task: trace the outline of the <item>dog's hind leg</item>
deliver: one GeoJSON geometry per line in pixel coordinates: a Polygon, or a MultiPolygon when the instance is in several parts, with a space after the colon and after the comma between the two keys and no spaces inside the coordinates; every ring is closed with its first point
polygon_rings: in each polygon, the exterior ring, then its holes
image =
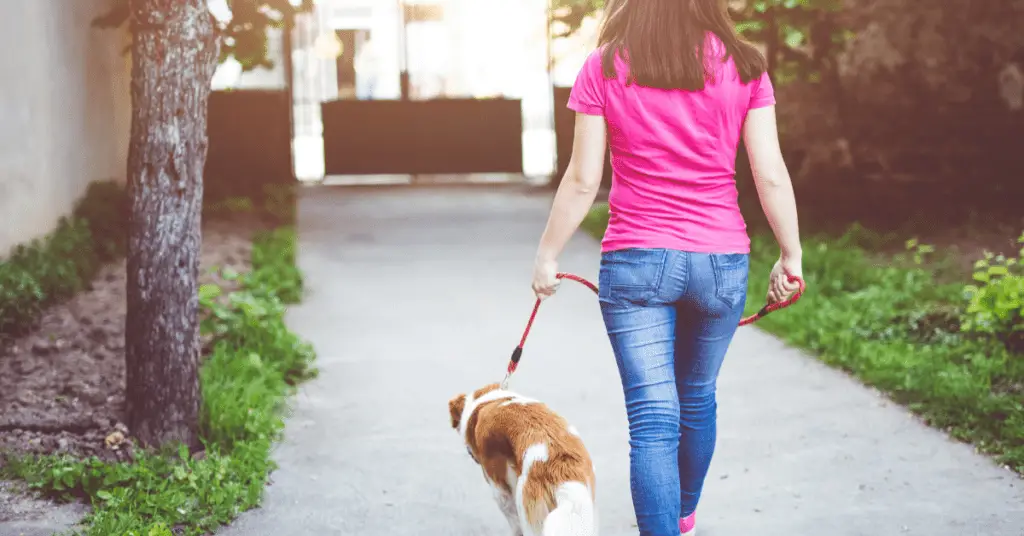
{"type": "Polygon", "coordinates": [[[494,496],[499,508],[507,519],[511,529],[511,536],[523,536],[523,532],[521,528],[514,497],[512,494],[494,485],[494,496]]]}
{"type": "Polygon", "coordinates": [[[557,507],[549,513],[544,522],[542,536],[597,536],[597,524],[596,509],[590,489],[583,482],[566,482],[559,486],[555,494],[557,507]]]}

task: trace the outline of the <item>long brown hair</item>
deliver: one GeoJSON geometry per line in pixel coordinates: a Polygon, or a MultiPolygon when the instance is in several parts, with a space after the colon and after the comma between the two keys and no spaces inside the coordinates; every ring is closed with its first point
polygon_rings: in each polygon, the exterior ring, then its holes
{"type": "Polygon", "coordinates": [[[599,37],[599,46],[603,47],[602,64],[604,75],[609,78],[616,77],[615,59],[617,54],[629,64],[628,82],[647,87],[696,91],[704,89],[706,82],[713,80],[717,72],[716,60],[723,62],[733,57],[743,83],[759,78],[767,69],[766,59],[756,48],[739,36],[729,15],[724,0],[608,0],[599,37]],[[725,46],[725,54],[717,58],[707,50],[706,39],[708,31],[717,36],[725,46]]]}

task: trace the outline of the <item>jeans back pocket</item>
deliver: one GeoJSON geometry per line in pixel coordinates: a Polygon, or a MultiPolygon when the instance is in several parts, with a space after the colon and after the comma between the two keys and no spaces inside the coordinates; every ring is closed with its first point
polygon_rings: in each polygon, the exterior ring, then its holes
{"type": "Polygon", "coordinates": [[[606,301],[622,300],[634,303],[645,303],[653,299],[660,288],[668,250],[662,249],[631,248],[602,253],[599,277],[599,299],[606,301]]]}
{"type": "Polygon", "coordinates": [[[711,254],[711,260],[714,272],[716,288],[716,297],[731,307],[743,306],[746,298],[749,273],[749,254],[711,254]]]}

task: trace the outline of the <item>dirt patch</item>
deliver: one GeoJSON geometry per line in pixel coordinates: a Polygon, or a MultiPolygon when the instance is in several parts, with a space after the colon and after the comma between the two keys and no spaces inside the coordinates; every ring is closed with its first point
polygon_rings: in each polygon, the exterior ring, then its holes
{"type": "MultiPolygon", "coordinates": [[[[124,376],[125,265],[118,263],[103,268],[89,289],[44,313],[35,331],[0,350],[0,450],[28,453],[66,453],[81,457],[96,456],[109,461],[127,458],[125,449],[112,449],[104,444],[108,435],[124,427],[126,417],[124,376]]],[[[248,271],[253,227],[241,224],[215,223],[204,227],[200,281],[222,283],[216,272],[216,268],[229,268],[239,272],[248,271]]]]}

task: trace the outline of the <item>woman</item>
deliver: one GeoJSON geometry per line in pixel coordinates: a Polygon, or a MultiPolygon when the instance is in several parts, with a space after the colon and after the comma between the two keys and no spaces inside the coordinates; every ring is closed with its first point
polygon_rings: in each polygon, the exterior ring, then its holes
{"type": "Polygon", "coordinates": [[[782,301],[798,289],[787,276],[801,276],[801,255],[795,202],[790,178],[779,147],[773,89],[762,54],[738,36],[721,0],[616,0],[609,3],[596,50],[587,59],[573,86],[568,106],[577,112],[573,151],[568,170],[559,187],[535,260],[533,290],[542,300],[556,291],[557,257],[590,208],[601,181],[606,146],[610,147],[614,177],[609,199],[610,222],[603,240],[599,281],[601,310],[622,381],[630,430],[631,490],[641,536],[693,535],[695,512],[716,442],[716,379],[745,305],[750,243],[736,197],[735,158],[741,132],[749,155],[757,191],[782,253],[770,274],[768,302],[782,301]]]}

